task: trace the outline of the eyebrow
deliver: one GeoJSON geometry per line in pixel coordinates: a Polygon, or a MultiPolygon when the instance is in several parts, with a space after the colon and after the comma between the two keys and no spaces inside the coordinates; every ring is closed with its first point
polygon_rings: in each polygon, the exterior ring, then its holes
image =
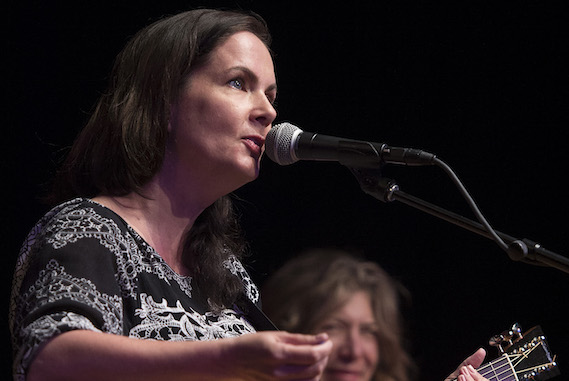
{"type": "MultiPolygon", "coordinates": [[[[343,324],[348,325],[352,323],[349,320],[342,317],[331,317],[327,320],[324,321],[329,322],[334,322],[343,324]]],[[[360,322],[361,325],[363,326],[370,327],[368,326],[376,327],[376,329],[379,325],[377,321],[374,316],[373,320],[360,322]]]]}
{"type": "MultiPolygon", "coordinates": [[[[227,70],[228,72],[235,71],[239,71],[244,72],[247,76],[251,78],[255,81],[258,82],[259,80],[258,76],[251,70],[247,67],[243,66],[234,66],[236,67],[232,67],[227,70]]],[[[267,92],[273,91],[277,92],[277,87],[276,83],[274,83],[264,90],[267,92]]]]}

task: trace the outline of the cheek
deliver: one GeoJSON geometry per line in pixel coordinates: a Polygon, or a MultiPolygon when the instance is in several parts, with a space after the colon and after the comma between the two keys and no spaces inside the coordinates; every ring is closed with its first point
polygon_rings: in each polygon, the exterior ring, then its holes
{"type": "Polygon", "coordinates": [[[374,340],[373,342],[369,344],[369,348],[368,351],[370,355],[370,358],[374,360],[375,363],[379,362],[379,356],[380,356],[378,343],[374,340]]]}
{"type": "Polygon", "coordinates": [[[170,133],[178,140],[191,141],[199,139],[208,133],[214,132],[216,116],[211,107],[205,102],[191,99],[183,101],[175,108],[171,115],[170,128],[170,133]]]}
{"type": "Polygon", "coordinates": [[[333,344],[331,352],[328,359],[328,365],[333,366],[338,363],[339,363],[343,362],[340,360],[341,356],[340,354],[341,350],[340,348],[341,344],[337,341],[336,341],[331,337],[330,336],[330,340],[333,344]]]}
{"type": "Polygon", "coordinates": [[[368,362],[373,369],[375,369],[379,363],[380,356],[380,352],[378,343],[375,338],[367,340],[363,343],[364,353],[365,351],[365,356],[368,362]]]}

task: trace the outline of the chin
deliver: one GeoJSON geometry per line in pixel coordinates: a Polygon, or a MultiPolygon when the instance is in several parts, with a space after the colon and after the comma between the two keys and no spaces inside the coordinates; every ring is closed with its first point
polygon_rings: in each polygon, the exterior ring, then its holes
{"type": "Polygon", "coordinates": [[[239,168],[239,175],[235,175],[235,184],[236,184],[234,188],[237,189],[257,179],[259,175],[259,169],[258,167],[254,168],[239,168]]]}
{"type": "Polygon", "coordinates": [[[240,169],[246,182],[247,183],[252,181],[258,178],[260,171],[260,163],[257,161],[255,161],[252,166],[250,162],[244,164],[240,169]]]}
{"type": "Polygon", "coordinates": [[[370,381],[371,377],[368,378],[361,374],[348,373],[342,372],[327,372],[325,371],[320,381],[370,381]]]}

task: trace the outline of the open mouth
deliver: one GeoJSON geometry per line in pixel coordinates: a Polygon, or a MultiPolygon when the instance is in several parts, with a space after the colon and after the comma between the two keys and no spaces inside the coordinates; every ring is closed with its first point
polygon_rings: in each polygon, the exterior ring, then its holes
{"type": "Polygon", "coordinates": [[[264,139],[261,137],[251,136],[249,136],[243,139],[243,140],[253,155],[258,158],[262,153],[262,149],[264,145],[264,139]]]}
{"type": "Polygon", "coordinates": [[[245,138],[248,140],[249,140],[258,146],[261,147],[263,146],[265,142],[263,138],[259,136],[250,136],[245,138]]]}

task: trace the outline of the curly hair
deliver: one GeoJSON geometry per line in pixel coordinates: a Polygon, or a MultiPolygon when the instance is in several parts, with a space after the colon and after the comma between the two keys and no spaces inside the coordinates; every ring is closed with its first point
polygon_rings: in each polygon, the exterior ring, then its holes
{"type": "MultiPolygon", "coordinates": [[[[56,176],[50,201],[55,204],[74,197],[93,197],[98,195],[123,196],[133,192],[141,194],[141,190],[160,170],[164,159],[171,105],[175,103],[181,89],[191,77],[193,71],[206,64],[215,48],[237,32],[247,31],[256,35],[270,51],[271,36],[264,20],[255,13],[206,9],[198,9],[162,18],[141,30],[131,38],[116,58],[107,91],[102,94],[89,120],[75,141],[56,176]]],[[[202,213],[188,234],[184,248],[184,263],[191,266],[193,279],[215,306],[228,306],[235,302],[243,289],[238,280],[223,270],[222,262],[232,255],[241,258],[245,248],[230,197],[224,195],[202,213]]]]}
{"type": "Polygon", "coordinates": [[[337,250],[319,249],[304,252],[288,262],[271,276],[265,283],[262,290],[263,300],[263,308],[268,317],[280,328],[292,332],[313,333],[318,324],[333,312],[341,307],[355,292],[364,291],[369,295],[378,330],[378,344],[381,354],[379,363],[373,379],[377,381],[409,381],[413,365],[404,345],[402,321],[399,304],[400,295],[407,292],[381,268],[376,263],[363,260],[343,251],[337,250]]]}

